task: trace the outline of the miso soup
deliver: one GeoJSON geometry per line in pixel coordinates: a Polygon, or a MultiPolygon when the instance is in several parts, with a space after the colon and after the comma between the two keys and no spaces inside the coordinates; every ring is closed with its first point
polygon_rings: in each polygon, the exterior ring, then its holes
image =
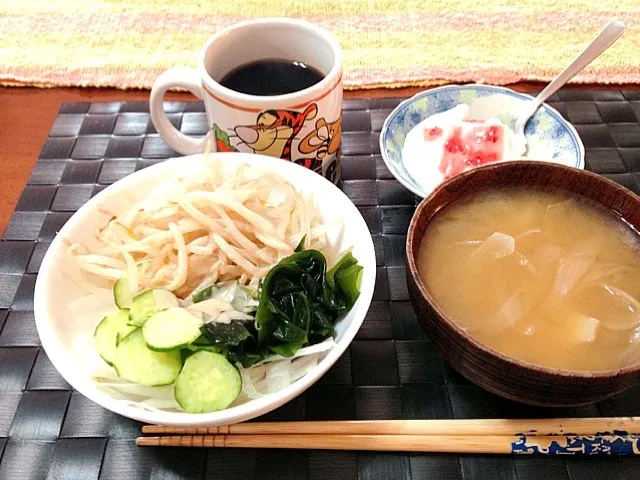
{"type": "Polygon", "coordinates": [[[544,366],[575,370],[609,370],[637,363],[640,359],[640,243],[639,234],[619,218],[582,198],[533,190],[510,189],[483,191],[456,202],[439,212],[429,224],[420,247],[418,266],[420,277],[435,301],[449,317],[481,343],[513,358],[544,366]]]}

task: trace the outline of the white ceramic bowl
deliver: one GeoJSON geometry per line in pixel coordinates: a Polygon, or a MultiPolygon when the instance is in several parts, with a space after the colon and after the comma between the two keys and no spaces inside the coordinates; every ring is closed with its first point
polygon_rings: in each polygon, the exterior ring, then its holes
{"type": "MultiPolygon", "coordinates": [[[[413,127],[430,116],[450,109],[461,103],[469,104],[471,118],[477,120],[497,118],[513,129],[518,116],[533,99],[530,95],[519,93],[507,88],[487,85],[468,84],[470,85],[448,85],[421,92],[403,102],[389,114],[383,125],[380,137],[380,149],[385,164],[395,178],[413,193],[421,197],[427,197],[442,181],[441,177],[436,178],[427,173],[419,179],[410,174],[404,163],[402,152],[406,135],[413,127]]],[[[528,146],[527,159],[553,162],[583,170],[585,150],[580,138],[574,127],[562,117],[561,113],[544,103],[526,125],[525,134],[528,146]]]]}
{"type": "Polygon", "coordinates": [[[340,220],[344,228],[329,238],[334,255],[353,245],[352,252],[364,269],[360,297],[349,313],[336,324],[336,345],[310,373],[283,390],[222,411],[204,414],[164,411],[150,411],[131,401],[124,401],[106,393],[90,377],[90,365],[99,360],[93,347],[93,333],[97,323],[88,324],[73,320],[68,309],[69,302],[83,295],[64,274],[66,261],[66,247],[61,237],[90,245],[93,241],[94,231],[98,218],[95,206],[102,205],[108,208],[113,201],[125,194],[140,200],[163,179],[197,166],[204,158],[200,155],[172,159],[137,172],[108,187],[77,211],[64,226],[53,241],[44,258],[36,281],[34,299],[35,321],[42,345],[54,366],[66,381],[82,394],[103,407],[121,415],[146,423],[187,426],[200,425],[225,425],[247,420],[271,411],[297,396],[318,380],[345,351],[360,328],[372,298],[376,273],[376,263],[373,243],[367,225],[358,210],[342,191],[321,176],[298,165],[269,157],[240,153],[215,153],[226,168],[233,169],[244,162],[253,168],[276,173],[286,178],[302,192],[313,195],[325,221],[340,220]]]}

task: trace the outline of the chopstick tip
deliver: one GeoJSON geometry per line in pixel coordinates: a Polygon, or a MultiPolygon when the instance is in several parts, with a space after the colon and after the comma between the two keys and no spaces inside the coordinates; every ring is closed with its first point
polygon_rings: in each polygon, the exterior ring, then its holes
{"type": "Polygon", "coordinates": [[[136,438],[135,442],[137,446],[160,446],[160,437],[140,437],[136,438]]]}

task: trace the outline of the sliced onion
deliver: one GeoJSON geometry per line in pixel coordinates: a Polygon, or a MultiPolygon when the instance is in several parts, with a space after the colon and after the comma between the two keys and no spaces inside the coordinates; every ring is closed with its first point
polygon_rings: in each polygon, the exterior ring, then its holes
{"type": "Polygon", "coordinates": [[[313,354],[315,355],[310,355],[296,359],[292,362],[292,366],[290,374],[292,383],[303,377],[313,370],[317,366],[319,361],[323,356],[322,354],[313,354]]]}
{"type": "Polygon", "coordinates": [[[183,411],[175,399],[166,399],[150,398],[143,401],[136,405],[141,405],[152,410],[169,411],[183,411]]]}
{"type": "Polygon", "coordinates": [[[137,402],[130,401],[123,399],[116,401],[124,403],[128,406],[132,408],[143,410],[150,412],[174,412],[178,413],[183,411],[174,399],[173,405],[171,405],[167,402],[161,400],[157,401],[153,399],[148,399],[137,402]]]}
{"type": "Polygon", "coordinates": [[[559,261],[563,254],[562,248],[556,245],[550,244],[544,244],[537,248],[530,257],[532,264],[537,271],[544,271],[552,267],[554,263],[559,261]]]}
{"type": "Polygon", "coordinates": [[[255,318],[248,314],[234,310],[229,310],[223,312],[213,320],[217,323],[229,323],[232,321],[245,321],[252,320],[255,318]]]}
{"type": "Polygon", "coordinates": [[[266,358],[260,362],[255,366],[276,361],[285,360],[289,358],[297,358],[315,354],[325,352],[337,345],[335,341],[331,336],[322,342],[306,347],[299,349],[293,357],[285,357],[278,355],[273,355],[266,358]]]}
{"type": "Polygon", "coordinates": [[[594,257],[578,253],[571,255],[563,261],[562,261],[557,273],[552,290],[553,293],[561,297],[565,297],[583,277],[594,261],[594,257]]]}
{"type": "Polygon", "coordinates": [[[259,398],[269,393],[274,393],[303,377],[313,370],[330,349],[336,344],[332,337],[314,345],[300,349],[294,357],[286,358],[278,355],[274,355],[247,369],[239,367],[243,382],[243,393],[250,399],[259,398]]]}
{"type": "Polygon", "coordinates": [[[259,303],[257,299],[253,298],[256,292],[253,290],[243,286],[238,283],[235,289],[233,298],[230,302],[235,310],[246,312],[256,310],[259,303]]]}
{"type": "Polygon", "coordinates": [[[601,280],[608,277],[615,276],[629,269],[629,267],[625,265],[621,265],[613,263],[603,263],[594,267],[592,272],[589,276],[589,280],[596,281],[601,280]]]}
{"type": "Polygon", "coordinates": [[[515,250],[515,240],[512,236],[499,232],[495,232],[487,238],[473,254],[474,255],[486,255],[497,258],[502,258],[512,254],[515,250]]]}
{"type": "Polygon", "coordinates": [[[107,312],[116,308],[113,291],[109,289],[103,289],[71,301],[68,305],[69,310],[73,316],[77,317],[93,315],[98,313],[107,312]]]}
{"type": "Polygon", "coordinates": [[[634,365],[640,362],[640,351],[638,348],[638,344],[640,341],[640,330],[636,330],[633,337],[631,341],[631,345],[621,352],[620,357],[621,362],[621,366],[629,366],[634,365]]]}
{"type": "Polygon", "coordinates": [[[72,283],[79,290],[87,294],[98,293],[105,289],[111,290],[113,282],[111,279],[100,278],[96,278],[95,281],[87,279],[86,275],[76,266],[70,267],[75,271],[69,272],[61,272],[64,278],[72,283]]]}
{"type": "Polygon", "coordinates": [[[542,233],[542,229],[540,228],[533,228],[525,231],[515,236],[515,240],[520,240],[534,234],[538,234],[542,233]]]}
{"type": "Polygon", "coordinates": [[[263,397],[265,394],[258,391],[255,386],[252,377],[251,373],[251,369],[247,369],[241,368],[240,371],[242,379],[242,391],[247,397],[251,399],[255,399],[263,397]]]}
{"type": "Polygon", "coordinates": [[[291,360],[283,360],[272,364],[267,370],[266,374],[267,392],[270,393],[274,393],[287,387],[291,384],[290,370],[291,370],[291,360]]]}
{"type": "Polygon", "coordinates": [[[529,259],[523,254],[517,250],[513,253],[519,265],[523,267],[527,271],[533,275],[537,275],[538,273],[537,269],[533,265],[529,259]]]}
{"type": "Polygon", "coordinates": [[[184,302],[193,303],[192,299],[195,294],[208,287],[212,285],[213,284],[212,280],[210,276],[206,276],[186,297],[184,302]]]}
{"type": "Polygon", "coordinates": [[[222,312],[229,310],[233,310],[233,307],[229,303],[219,299],[212,298],[200,302],[189,305],[188,308],[189,310],[198,311],[206,314],[210,316],[215,318],[219,316],[222,312]]]}
{"type": "Polygon", "coordinates": [[[551,212],[557,212],[562,210],[568,206],[574,203],[574,199],[566,199],[568,200],[564,200],[548,205],[546,209],[548,213],[551,212]]]}
{"type": "Polygon", "coordinates": [[[496,315],[496,318],[492,325],[488,326],[492,333],[497,334],[513,326],[521,319],[525,312],[525,308],[521,299],[521,292],[517,292],[508,299],[498,311],[496,315]]]}
{"type": "Polygon", "coordinates": [[[149,398],[161,398],[168,399],[173,398],[173,387],[152,387],[127,381],[120,379],[122,381],[115,381],[111,380],[106,382],[100,381],[96,378],[96,383],[103,388],[111,388],[117,390],[121,393],[127,395],[136,395],[149,398]]]}
{"type": "Polygon", "coordinates": [[[232,303],[236,295],[236,291],[238,287],[238,283],[235,281],[229,281],[227,282],[223,282],[215,285],[216,288],[212,295],[212,298],[216,298],[224,301],[230,303],[232,303]]]}
{"type": "Polygon", "coordinates": [[[606,322],[605,326],[610,329],[615,330],[625,330],[636,327],[640,324],[640,302],[628,293],[620,289],[609,284],[603,284],[604,289],[611,295],[620,299],[625,304],[625,308],[631,313],[629,320],[623,321],[619,318],[614,319],[617,321],[606,322]]]}

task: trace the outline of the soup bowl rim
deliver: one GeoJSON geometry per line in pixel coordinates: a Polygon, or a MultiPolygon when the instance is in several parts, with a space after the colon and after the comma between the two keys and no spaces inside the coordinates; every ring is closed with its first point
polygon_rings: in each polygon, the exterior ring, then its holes
{"type": "MultiPolygon", "coordinates": [[[[450,201],[429,213],[432,201],[444,190],[463,182],[469,177],[481,174],[485,171],[509,169],[514,165],[533,168],[562,170],[571,175],[593,178],[624,195],[630,198],[640,206],[640,197],[630,190],[605,177],[589,171],[567,166],[533,160],[518,160],[480,166],[452,177],[441,184],[419,203],[412,217],[408,230],[405,248],[406,260],[408,271],[414,281],[420,296],[428,303],[435,312],[439,320],[481,352],[520,369],[545,375],[588,379],[593,378],[607,378],[631,374],[640,370],[640,360],[630,365],[614,369],[600,370],[577,370],[545,366],[513,357],[505,354],[487,345],[468,333],[446,314],[430,293],[419,274],[416,260],[413,254],[415,244],[421,243],[422,237],[416,239],[418,220],[426,214],[430,216],[427,225],[436,217],[441,210],[452,204],[456,200],[450,201]]],[[[472,193],[492,188],[490,184],[463,194],[459,198],[467,196],[472,193]]],[[[613,211],[598,202],[597,198],[587,197],[608,211],[613,211]]],[[[559,191],[571,192],[571,189],[563,189],[559,191]]]]}

